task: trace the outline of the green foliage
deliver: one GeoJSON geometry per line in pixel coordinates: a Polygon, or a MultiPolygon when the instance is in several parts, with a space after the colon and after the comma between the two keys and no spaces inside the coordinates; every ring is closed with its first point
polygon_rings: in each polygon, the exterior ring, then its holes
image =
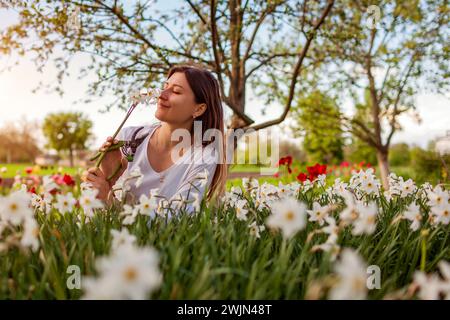
{"type": "Polygon", "coordinates": [[[420,92],[447,93],[449,86],[449,35],[448,31],[449,15],[448,1],[423,0],[405,1],[401,0],[389,1],[360,1],[344,0],[337,2],[329,19],[325,20],[323,43],[320,50],[310,52],[319,62],[316,66],[313,85],[323,87],[330,93],[337,96],[340,104],[347,104],[351,99],[358,113],[361,104],[365,111],[355,117],[349,117],[345,121],[345,127],[354,135],[381,153],[388,149],[395,133],[402,129],[398,117],[415,108],[416,101],[415,96],[420,92]],[[372,5],[381,10],[379,18],[367,9],[372,5]]]}
{"type": "Polygon", "coordinates": [[[28,0],[14,2],[14,9],[18,14],[17,22],[0,32],[0,52],[7,54],[32,52],[37,54],[35,61],[38,68],[42,68],[53,59],[58,72],[58,82],[50,83],[59,93],[63,93],[63,79],[68,76],[68,68],[72,57],[79,53],[91,53],[92,63],[81,71],[81,76],[88,76],[92,70],[98,77],[98,81],[90,81],[89,94],[99,96],[112,91],[118,99],[109,105],[124,108],[130,91],[140,87],[160,86],[171,66],[182,63],[193,63],[219,73],[218,79],[223,87],[224,100],[245,111],[245,91],[250,83],[261,89],[261,81],[267,81],[274,91],[260,90],[267,100],[286,93],[276,87],[278,79],[286,80],[285,66],[289,65],[293,69],[306,38],[316,33],[316,19],[324,12],[324,6],[308,6],[307,10],[299,10],[297,1],[266,1],[252,0],[245,3],[225,1],[216,1],[213,9],[211,3],[199,0],[189,1],[189,5],[185,4],[168,5],[169,1],[133,1],[77,0],[55,1],[28,0]],[[79,23],[78,28],[72,20],[75,9],[79,9],[79,23]],[[51,54],[60,50],[64,53],[58,56],[51,54]],[[298,33],[301,20],[303,33],[298,33]],[[304,17],[300,20],[299,13],[304,17]]]}
{"type": "Polygon", "coordinates": [[[359,139],[355,138],[352,138],[352,143],[348,145],[345,149],[346,150],[346,154],[345,158],[349,161],[353,163],[359,163],[363,161],[366,163],[369,163],[374,166],[378,163],[375,150],[359,139]]]}
{"type": "Polygon", "coordinates": [[[373,130],[374,123],[369,119],[371,118],[370,99],[368,90],[365,90],[365,103],[356,103],[356,111],[352,119],[353,123],[351,129],[352,134],[349,140],[346,150],[346,159],[353,163],[368,162],[375,166],[378,163],[376,153],[377,151],[375,147],[367,142],[361,134],[359,127],[356,122],[360,123],[364,123],[369,130],[373,130]]]}
{"type": "Polygon", "coordinates": [[[391,146],[389,150],[389,164],[392,166],[408,166],[410,163],[410,153],[408,144],[404,143],[399,143],[401,144],[396,144],[391,146]]]}
{"type": "Polygon", "coordinates": [[[71,158],[71,166],[73,166],[73,151],[76,150],[85,149],[87,141],[92,135],[91,131],[93,124],[91,120],[90,120],[80,112],[63,112],[50,114],[45,118],[42,128],[44,134],[48,142],[47,147],[52,148],[59,152],[62,151],[68,151],[71,158]]]}
{"type": "Polygon", "coordinates": [[[427,180],[431,180],[431,179],[445,183],[450,181],[448,173],[446,168],[443,163],[445,163],[448,169],[450,166],[450,155],[440,157],[436,152],[429,150],[424,150],[418,147],[416,147],[411,149],[410,153],[411,155],[411,166],[416,174],[415,179],[420,181],[427,180]]]}
{"type": "Polygon", "coordinates": [[[338,163],[342,161],[343,157],[343,144],[342,131],[340,119],[340,111],[333,99],[320,91],[313,91],[308,95],[299,98],[296,107],[294,108],[292,116],[296,122],[296,129],[301,131],[297,133],[303,137],[303,147],[307,154],[308,162],[313,163],[338,163]]]}
{"type": "Polygon", "coordinates": [[[77,174],[83,168],[71,167],[60,167],[56,165],[54,166],[50,166],[44,169],[31,163],[11,163],[13,164],[0,163],[0,168],[6,168],[6,173],[0,173],[0,178],[13,178],[17,175],[23,176],[27,176],[26,171],[27,168],[32,168],[33,170],[32,174],[42,176],[47,175],[51,175],[59,173],[62,174],[68,174],[73,176],[77,174]]]}
{"type": "Polygon", "coordinates": [[[23,118],[19,121],[17,121],[6,123],[0,128],[0,160],[8,163],[21,162],[33,162],[40,153],[41,151],[38,145],[38,141],[36,133],[39,129],[39,126],[37,122],[30,122],[25,119],[27,118],[23,118]]]}

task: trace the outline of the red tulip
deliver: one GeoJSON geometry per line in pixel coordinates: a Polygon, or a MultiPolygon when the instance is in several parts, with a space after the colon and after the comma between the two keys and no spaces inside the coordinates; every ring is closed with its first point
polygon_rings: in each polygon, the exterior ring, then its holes
{"type": "Polygon", "coordinates": [[[288,167],[289,166],[292,164],[293,160],[292,156],[287,156],[286,159],[288,167]]]}
{"type": "Polygon", "coordinates": [[[70,175],[66,174],[64,174],[63,181],[67,186],[73,186],[75,185],[75,181],[70,175]]]}
{"type": "Polygon", "coordinates": [[[292,157],[293,156],[288,155],[288,156],[280,158],[278,164],[281,165],[286,165],[290,166],[291,165],[293,160],[292,157]]]}
{"type": "Polygon", "coordinates": [[[345,161],[344,161],[339,165],[342,167],[349,167],[349,162],[345,161]]]}
{"type": "Polygon", "coordinates": [[[297,178],[296,176],[297,180],[298,180],[302,182],[306,181],[307,180],[307,176],[306,174],[301,172],[298,176],[297,174],[297,178]]]}
{"type": "Polygon", "coordinates": [[[64,182],[62,177],[58,174],[56,174],[52,176],[53,181],[57,184],[60,185],[64,183],[62,182],[64,182]]]}
{"type": "Polygon", "coordinates": [[[282,165],[286,165],[289,173],[290,175],[292,172],[291,165],[293,161],[292,156],[288,155],[288,156],[280,158],[278,162],[278,166],[282,165]]]}
{"type": "Polygon", "coordinates": [[[325,174],[327,173],[327,165],[318,165],[318,167],[317,171],[318,175],[325,174]]]}
{"type": "Polygon", "coordinates": [[[321,165],[317,163],[313,166],[307,167],[307,170],[309,174],[309,180],[313,181],[314,180],[320,175],[328,173],[327,172],[327,165],[321,165]]]}

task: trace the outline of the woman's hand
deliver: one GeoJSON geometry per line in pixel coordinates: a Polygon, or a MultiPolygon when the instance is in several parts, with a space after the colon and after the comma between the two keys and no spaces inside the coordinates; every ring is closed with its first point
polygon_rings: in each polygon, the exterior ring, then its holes
{"type": "MultiPolygon", "coordinates": [[[[122,155],[119,147],[117,149],[107,152],[100,166],[101,170],[105,177],[109,177],[116,169],[122,162],[122,168],[115,176],[110,183],[111,187],[117,179],[123,172],[127,166],[127,161],[122,155]]],[[[118,139],[113,141],[112,137],[108,137],[105,143],[104,142],[99,151],[103,152],[109,148],[109,147],[118,143],[118,139]]]]}
{"type": "Polygon", "coordinates": [[[91,183],[95,189],[96,188],[99,191],[97,195],[98,199],[106,201],[108,198],[109,193],[111,189],[110,185],[106,179],[106,175],[99,168],[93,167],[84,172],[82,176],[83,181],[91,183]]]}

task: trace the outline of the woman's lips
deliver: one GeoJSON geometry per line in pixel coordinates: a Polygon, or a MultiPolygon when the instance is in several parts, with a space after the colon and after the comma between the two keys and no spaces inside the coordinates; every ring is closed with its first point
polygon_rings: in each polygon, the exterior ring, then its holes
{"type": "Polygon", "coordinates": [[[158,103],[159,105],[160,106],[164,108],[170,108],[170,106],[165,105],[160,102],[158,103]]]}

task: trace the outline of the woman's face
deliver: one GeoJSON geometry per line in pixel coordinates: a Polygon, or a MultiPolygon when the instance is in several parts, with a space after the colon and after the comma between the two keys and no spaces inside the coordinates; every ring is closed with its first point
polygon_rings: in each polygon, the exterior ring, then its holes
{"type": "Polygon", "coordinates": [[[170,123],[179,124],[185,124],[190,121],[194,121],[193,116],[197,117],[203,113],[206,108],[205,104],[196,104],[194,94],[186,78],[184,73],[176,72],[165,82],[163,90],[159,98],[155,115],[158,120],[170,123]]]}

